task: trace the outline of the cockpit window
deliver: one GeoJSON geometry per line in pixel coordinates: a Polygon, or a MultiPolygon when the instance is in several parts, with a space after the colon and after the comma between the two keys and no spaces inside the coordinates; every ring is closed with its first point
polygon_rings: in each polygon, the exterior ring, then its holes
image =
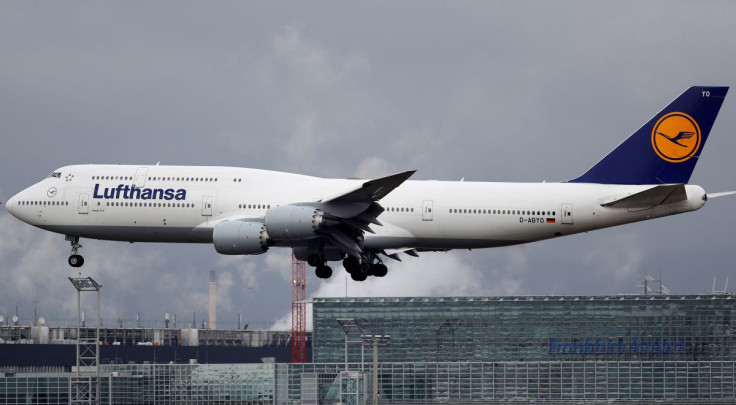
{"type": "Polygon", "coordinates": [[[60,178],[61,176],[61,172],[53,172],[46,178],[60,178]]]}

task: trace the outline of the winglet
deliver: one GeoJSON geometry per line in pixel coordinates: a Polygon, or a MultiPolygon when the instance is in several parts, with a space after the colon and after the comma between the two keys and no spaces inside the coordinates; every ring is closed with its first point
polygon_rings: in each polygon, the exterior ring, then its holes
{"type": "Polygon", "coordinates": [[[691,87],[645,124],[593,167],[581,176],[569,182],[638,185],[645,184],[687,184],[726,95],[729,87],[691,87]]]}

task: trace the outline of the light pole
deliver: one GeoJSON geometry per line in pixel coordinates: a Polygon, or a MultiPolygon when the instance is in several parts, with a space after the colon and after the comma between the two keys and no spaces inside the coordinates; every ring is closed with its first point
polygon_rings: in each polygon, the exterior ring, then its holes
{"type": "Polygon", "coordinates": [[[373,404],[378,405],[378,347],[386,347],[390,346],[391,339],[391,335],[361,335],[362,346],[371,345],[373,346],[373,395],[373,404]]]}
{"type": "Polygon", "coordinates": [[[100,290],[103,286],[90,277],[81,278],[81,274],[79,278],[68,278],[77,291],[77,324],[76,361],[76,376],[70,379],[70,403],[99,403],[100,399],[99,352],[100,324],[100,290]],[[87,331],[82,338],[81,325],[83,321],[83,312],[81,308],[81,292],[97,292],[97,319],[94,337],[90,337],[87,331]],[[83,375],[82,368],[87,375],[83,375]],[[93,370],[91,376],[89,369],[93,370]]]}
{"type": "MultiPolygon", "coordinates": [[[[352,329],[358,329],[360,332],[361,338],[364,334],[364,330],[362,326],[353,318],[337,318],[336,320],[343,330],[345,334],[345,371],[348,371],[348,342],[349,344],[348,335],[352,329]]],[[[360,341],[350,341],[353,343],[362,342],[360,341]]]]}

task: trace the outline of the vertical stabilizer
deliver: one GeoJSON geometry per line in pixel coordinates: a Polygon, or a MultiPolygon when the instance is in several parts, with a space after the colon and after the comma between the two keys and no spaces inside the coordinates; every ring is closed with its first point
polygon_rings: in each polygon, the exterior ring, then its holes
{"type": "Polygon", "coordinates": [[[569,182],[612,184],[655,184],[688,183],[729,87],[691,87],[655,116],[584,174],[569,182]]]}

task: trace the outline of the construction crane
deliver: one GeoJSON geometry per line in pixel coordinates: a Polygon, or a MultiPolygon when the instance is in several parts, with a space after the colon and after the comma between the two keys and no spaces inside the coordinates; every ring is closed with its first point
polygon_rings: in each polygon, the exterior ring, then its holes
{"type": "Polygon", "coordinates": [[[291,333],[292,337],[291,341],[292,345],[291,359],[292,363],[306,363],[306,287],[305,266],[304,262],[296,259],[292,252],[292,328],[291,333]]]}

